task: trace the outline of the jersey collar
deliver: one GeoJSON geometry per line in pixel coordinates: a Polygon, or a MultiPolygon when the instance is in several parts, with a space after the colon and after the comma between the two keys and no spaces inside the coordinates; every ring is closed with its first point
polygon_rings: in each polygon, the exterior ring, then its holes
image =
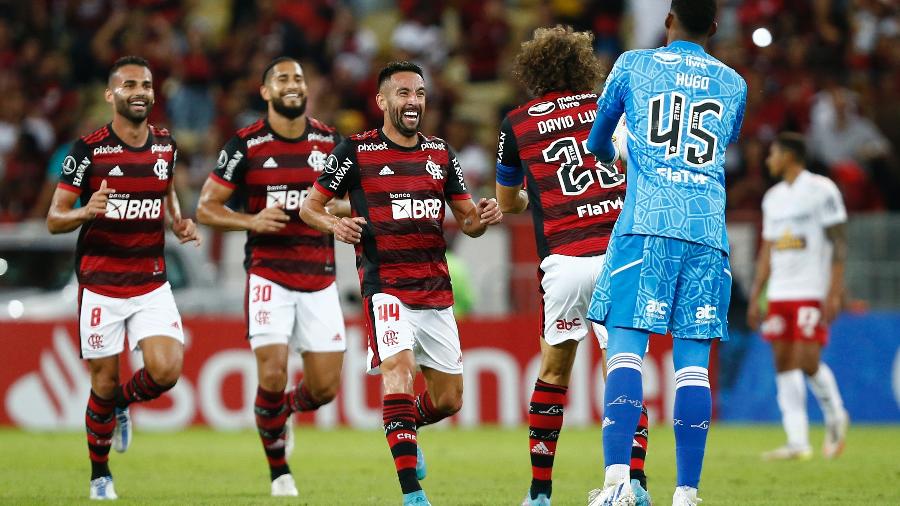
{"type": "Polygon", "coordinates": [[[671,49],[679,49],[692,52],[705,53],[704,48],[698,44],[684,40],[675,40],[670,43],[667,47],[671,49]]]}

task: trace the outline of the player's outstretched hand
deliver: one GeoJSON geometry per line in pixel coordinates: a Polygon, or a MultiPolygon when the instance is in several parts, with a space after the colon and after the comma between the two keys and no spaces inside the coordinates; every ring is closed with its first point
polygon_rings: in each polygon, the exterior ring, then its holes
{"type": "Polygon", "coordinates": [[[283,229],[290,220],[290,218],[279,205],[276,207],[268,207],[253,216],[250,227],[253,232],[260,233],[274,233],[283,229]]]}
{"type": "Polygon", "coordinates": [[[349,244],[357,244],[361,241],[362,227],[367,223],[364,217],[344,217],[335,220],[332,230],[335,238],[340,241],[349,244]]]}
{"type": "Polygon", "coordinates": [[[747,322],[749,326],[753,331],[758,330],[761,323],[761,317],[759,303],[754,300],[748,303],[747,314],[747,322]]]}
{"type": "Polygon", "coordinates": [[[502,221],[503,215],[497,201],[493,198],[489,199],[481,198],[477,205],[477,209],[481,223],[488,226],[498,224],[502,221]]]}
{"type": "Polygon", "coordinates": [[[111,194],[115,192],[115,190],[107,187],[107,182],[104,178],[101,183],[100,188],[92,194],[88,202],[84,208],[88,219],[94,219],[98,216],[105,215],[107,211],[108,197],[111,194]]]}
{"type": "Polygon", "coordinates": [[[843,298],[841,293],[835,293],[830,291],[825,298],[822,309],[822,318],[825,324],[831,324],[838,315],[839,315],[843,305],[843,298]]]}
{"type": "Polygon", "coordinates": [[[172,222],[172,230],[173,232],[179,240],[181,244],[191,241],[195,241],[195,246],[199,247],[202,242],[202,237],[198,234],[196,224],[190,219],[181,218],[172,222]]]}

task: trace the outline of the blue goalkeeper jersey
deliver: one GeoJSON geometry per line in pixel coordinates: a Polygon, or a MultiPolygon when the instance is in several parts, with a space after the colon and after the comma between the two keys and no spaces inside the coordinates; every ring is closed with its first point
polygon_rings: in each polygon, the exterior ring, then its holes
{"type": "Polygon", "coordinates": [[[628,130],[627,191],[625,204],[614,231],[615,235],[637,234],[669,237],[702,244],[728,252],[728,243],[725,228],[725,204],[724,155],[727,144],[737,141],[746,103],[747,89],[745,81],[737,72],[705,52],[701,46],[687,41],[675,41],[667,46],[655,49],[628,51],[619,57],[610,73],[598,102],[598,113],[617,120],[624,111],[628,130]]]}

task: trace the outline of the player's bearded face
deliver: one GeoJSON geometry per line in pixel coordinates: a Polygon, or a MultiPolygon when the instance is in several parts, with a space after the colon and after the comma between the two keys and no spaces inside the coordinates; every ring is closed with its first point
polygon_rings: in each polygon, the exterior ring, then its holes
{"type": "Polygon", "coordinates": [[[274,110],[280,115],[290,119],[294,119],[304,114],[307,106],[307,98],[305,93],[300,93],[295,89],[290,91],[284,91],[278,96],[272,99],[272,105],[274,110]]]}
{"type": "Polygon", "coordinates": [[[148,93],[138,89],[138,92],[130,95],[126,95],[117,93],[114,96],[116,112],[134,123],[139,123],[145,120],[149,115],[155,102],[152,90],[148,93]]]}
{"type": "Polygon", "coordinates": [[[155,101],[155,97],[152,82],[152,76],[149,69],[138,65],[125,65],[116,71],[110,82],[110,93],[116,113],[134,123],[141,123],[149,116],[155,101]]]}
{"type": "Polygon", "coordinates": [[[390,104],[390,115],[392,123],[399,133],[407,137],[411,137],[417,134],[423,111],[422,104],[418,103],[412,104],[401,101],[402,102],[390,104]]]}

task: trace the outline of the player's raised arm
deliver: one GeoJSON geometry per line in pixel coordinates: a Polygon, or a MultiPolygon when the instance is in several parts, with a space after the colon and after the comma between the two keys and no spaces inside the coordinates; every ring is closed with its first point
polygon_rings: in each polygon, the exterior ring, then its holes
{"type": "Polygon", "coordinates": [[[518,214],[525,211],[528,206],[528,195],[523,189],[524,172],[519,154],[519,148],[509,118],[505,118],[501,125],[499,138],[496,169],[496,180],[495,189],[500,210],[504,213],[518,214]]]}
{"type": "Polygon", "coordinates": [[[300,216],[303,221],[320,232],[333,234],[337,240],[350,244],[356,244],[360,242],[362,235],[363,227],[367,221],[361,217],[339,217],[329,213],[326,208],[333,199],[315,187],[312,187],[301,208],[300,216]]]}
{"type": "Polygon", "coordinates": [[[99,190],[94,192],[86,205],[78,209],[72,208],[80,195],[67,188],[58,187],[54,194],[46,221],[48,229],[52,234],[65,233],[76,229],[84,223],[106,213],[108,195],[116,190],[107,187],[106,180],[103,180],[99,190]]]}
{"type": "Polygon", "coordinates": [[[499,224],[502,220],[503,215],[496,199],[489,199],[483,198],[476,204],[470,199],[450,200],[449,206],[455,217],[463,233],[471,237],[479,237],[485,232],[488,226],[499,224]]]}
{"type": "Polygon", "coordinates": [[[195,241],[195,246],[199,247],[202,243],[202,238],[198,233],[196,225],[192,219],[183,217],[181,213],[180,206],[177,196],[174,183],[170,183],[167,192],[166,200],[167,214],[170,220],[169,225],[172,231],[182,244],[192,241],[195,241]]]}
{"type": "Polygon", "coordinates": [[[250,214],[231,210],[225,205],[234,193],[233,189],[211,177],[203,184],[197,210],[198,221],[202,224],[223,230],[231,231],[248,230],[258,233],[274,233],[282,230],[290,219],[280,206],[268,207],[255,214],[250,214]]]}
{"type": "Polygon", "coordinates": [[[747,321],[749,326],[753,329],[758,329],[762,319],[762,315],[760,311],[759,299],[770,275],[771,269],[770,263],[772,242],[764,240],[761,244],[757,258],[754,278],[749,299],[747,313],[747,321]]]}

